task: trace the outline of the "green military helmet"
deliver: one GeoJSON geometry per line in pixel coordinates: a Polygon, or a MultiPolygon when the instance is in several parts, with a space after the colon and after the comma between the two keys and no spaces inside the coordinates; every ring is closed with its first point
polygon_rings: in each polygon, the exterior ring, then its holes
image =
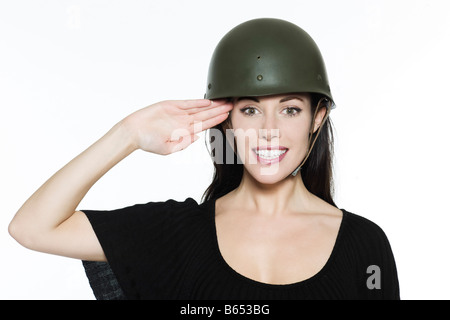
{"type": "Polygon", "coordinates": [[[206,92],[204,98],[209,99],[214,99],[245,96],[264,96],[276,94],[299,92],[319,93],[329,98],[333,109],[335,107],[329,84],[326,68],[320,51],[313,39],[303,29],[292,23],[284,20],[271,18],[259,18],[242,23],[231,30],[222,38],[215,49],[209,66],[206,92]]]}

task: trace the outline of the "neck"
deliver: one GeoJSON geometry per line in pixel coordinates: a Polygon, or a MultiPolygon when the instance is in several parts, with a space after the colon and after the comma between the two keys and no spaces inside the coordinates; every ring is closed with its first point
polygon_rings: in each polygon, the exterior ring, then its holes
{"type": "Polygon", "coordinates": [[[294,177],[290,175],[284,179],[274,184],[263,184],[253,178],[244,167],[243,176],[239,187],[232,191],[234,197],[237,203],[249,210],[265,215],[271,216],[278,215],[284,215],[292,212],[296,212],[306,210],[311,207],[314,196],[306,189],[300,174],[294,177]]]}

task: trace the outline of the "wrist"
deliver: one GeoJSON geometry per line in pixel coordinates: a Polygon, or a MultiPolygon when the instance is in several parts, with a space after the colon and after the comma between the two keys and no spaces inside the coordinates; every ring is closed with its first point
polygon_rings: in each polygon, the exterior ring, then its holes
{"type": "Polygon", "coordinates": [[[133,129],[133,127],[127,117],[119,122],[111,129],[112,133],[118,140],[118,144],[124,148],[124,153],[130,154],[139,148],[137,143],[136,134],[133,129]]]}

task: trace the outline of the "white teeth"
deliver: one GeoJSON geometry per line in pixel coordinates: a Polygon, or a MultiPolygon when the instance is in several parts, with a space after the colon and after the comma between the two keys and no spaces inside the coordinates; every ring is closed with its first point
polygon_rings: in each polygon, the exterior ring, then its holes
{"type": "Polygon", "coordinates": [[[288,150],[258,150],[260,151],[255,151],[261,158],[268,159],[274,159],[285,153],[288,150]]]}

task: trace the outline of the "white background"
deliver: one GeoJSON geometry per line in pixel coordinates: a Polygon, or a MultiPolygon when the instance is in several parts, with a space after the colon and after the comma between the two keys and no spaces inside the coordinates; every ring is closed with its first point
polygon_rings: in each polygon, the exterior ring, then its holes
{"type": "MultiPolygon", "coordinates": [[[[0,191],[1,203],[0,226],[0,299],[94,299],[80,261],[30,251],[17,244],[7,233],[7,225],[24,201],[56,171],[108,131],[115,123],[133,111],[162,100],[203,98],[209,61],[216,44],[226,32],[238,24],[254,18],[271,17],[288,20],[305,29],[317,42],[325,59],[337,108],[331,113],[336,135],[336,202],[339,207],[368,218],[380,225],[388,236],[397,262],[402,299],[449,299],[449,249],[450,237],[448,125],[449,108],[450,2],[445,0],[262,1],[161,0],[143,1],[74,1],[3,1],[0,5],[0,191]]],[[[165,157],[137,151],[115,167],[96,184],[81,203],[80,209],[112,209],[144,202],[192,197],[199,202],[212,177],[213,167],[205,146],[204,133],[198,141],[182,152],[165,157]]]]}

